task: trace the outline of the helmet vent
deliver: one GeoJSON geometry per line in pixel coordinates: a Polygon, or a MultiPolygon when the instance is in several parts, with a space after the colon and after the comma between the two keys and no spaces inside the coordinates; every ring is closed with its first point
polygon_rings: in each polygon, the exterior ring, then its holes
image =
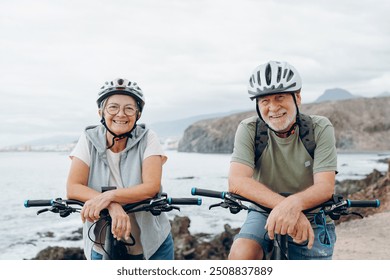
{"type": "Polygon", "coordinates": [[[279,83],[281,79],[281,75],[282,69],[281,67],[278,67],[277,79],[277,83],[279,83]]]}
{"type": "Polygon", "coordinates": [[[294,76],[294,72],[290,70],[288,74],[288,76],[286,80],[287,80],[288,83],[292,78],[294,76]]]}
{"type": "Polygon", "coordinates": [[[258,71],[257,74],[257,80],[260,87],[261,85],[261,80],[260,75],[260,71],[258,71]]]}
{"type": "Polygon", "coordinates": [[[140,88],[137,86],[136,89],[140,91],[137,93],[141,96],[144,96],[140,88]]]}
{"type": "Polygon", "coordinates": [[[118,81],[118,85],[123,85],[124,81],[123,79],[118,79],[117,83],[118,81]]]}
{"type": "Polygon", "coordinates": [[[286,69],[284,69],[283,78],[284,80],[286,77],[286,75],[288,70],[286,69]]]}
{"type": "Polygon", "coordinates": [[[271,66],[272,65],[268,64],[265,70],[265,72],[266,84],[269,85],[271,84],[272,74],[271,66]]]}
{"type": "Polygon", "coordinates": [[[253,75],[249,80],[250,86],[253,87],[253,75]]]}

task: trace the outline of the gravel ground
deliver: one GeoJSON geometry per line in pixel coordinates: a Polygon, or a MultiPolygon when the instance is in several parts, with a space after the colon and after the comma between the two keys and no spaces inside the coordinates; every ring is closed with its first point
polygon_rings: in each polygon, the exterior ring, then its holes
{"type": "Polygon", "coordinates": [[[342,224],[336,226],[337,241],[335,247],[333,259],[340,260],[390,260],[390,212],[384,212],[363,218],[341,223],[342,224]]]}

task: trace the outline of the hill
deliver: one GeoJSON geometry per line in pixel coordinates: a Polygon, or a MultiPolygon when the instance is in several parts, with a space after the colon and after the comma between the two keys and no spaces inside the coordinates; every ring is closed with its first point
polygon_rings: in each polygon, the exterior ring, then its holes
{"type": "Polygon", "coordinates": [[[186,118],[169,121],[159,122],[150,124],[149,127],[158,134],[159,137],[163,139],[170,137],[181,137],[187,127],[196,122],[202,120],[209,119],[218,118],[237,113],[238,112],[229,112],[210,114],[206,114],[194,116],[186,118]]]}
{"type": "Polygon", "coordinates": [[[339,88],[335,88],[333,89],[329,89],[325,90],[325,92],[314,101],[315,103],[329,101],[343,100],[350,99],[358,98],[358,96],[352,94],[346,90],[344,89],[339,88]]]}
{"type": "Polygon", "coordinates": [[[378,97],[389,97],[390,96],[390,92],[386,91],[387,92],[384,92],[378,95],[378,97]]]}
{"type": "MultiPolygon", "coordinates": [[[[318,103],[303,104],[300,109],[302,113],[313,115],[320,115],[328,117],[335,127],[336,145],[339,150],[362,151],[386,151],[390,150],[390,97],[378,97],[374,98],[359,98],[337,101],[329,101],[318,103]]],[[[231,115],[226,117],[200,121],[193,124],[186,129],[179,143],[178,150],[182,152],[217,153],[231,153],[233,150],[234,137],[236,129],[240,121],[248,117],[256,115],[255,111],[250,111],[231,115]]]]}

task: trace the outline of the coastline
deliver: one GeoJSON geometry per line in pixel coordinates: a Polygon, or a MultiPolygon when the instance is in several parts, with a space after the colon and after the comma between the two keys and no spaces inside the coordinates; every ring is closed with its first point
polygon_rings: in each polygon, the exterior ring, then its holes
{"type": "MultiPolygon", "coordinates": [[[[373,259],[390,260],[390,243],[388,239],[390,228],[390,161],[389,163],[389,170],[383,174],[380,174],[375,170],[365,178],[361,180],[347,180],[344,182],[353,185],[358,182],[362,185],[359,190],[351,194],[345,195],[344,198],[357,199],[380,199],[381,203],[380,208],[371,209],[359,208],[356,211],[361,213],[364,218],[360,219],[353,215],[341,218],[336,224],[337,241],[335,245],[333,260],[369,260],[373,259]],[[369,179],[375,178],[374,182],[369,179]]],[[[177,216],[171,221],[172,229],[172,233],[175,243],[175,259],[184,260],[221,260],[226,259],[235,235],[239,232],[239,228],[231,228],[229,224],[225,224],[223,233],[213,235],[201,233],[193,235],[190,232],[190,218],[177,216]]],[[[82,253],[82,248],[75,248],[49,247],[39,252],[36,259],[71,259],[76,256],[78,259],[82,253]]]]}

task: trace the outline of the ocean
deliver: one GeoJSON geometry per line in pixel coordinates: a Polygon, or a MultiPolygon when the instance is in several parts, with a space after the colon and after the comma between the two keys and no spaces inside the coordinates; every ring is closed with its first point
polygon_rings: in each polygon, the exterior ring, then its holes
{"type": "MultiPolygon", "coordinates": [[[[37,216],[35,208],[24,208],[23,204],[26,199],[42,199],[65,198],[65,188],[67,176],[70,165],[70,160],[67,153],[57,152],[5,152],[0,154],[0,185],[1,189],[0,204],[2,208],[0,219],[1,226],[0,231],[0,260],[14,260],[29,259],[48,246],[81,247],[83,242],[65,240],[76,230],[81,227],[81,220],[78,214],[73,214],[66,218],[47,212],[37,216]]],[[[227,189],[227,176],[229,165],[230,155],[224,154],[213,154],[179,153],[175,151],[166,151],[168,160],[163,169],[163,189],[172,197],[191,197],[191,188],[196,187],[222,191],[227,189]]],[[[233,227],[240,227],[245,217],[245,211],[232,216],[228,210],[220,208],[208,210],[210,204],[221,202],[211,198],[203,198],[203,204],[199,206],[181,206],[181,211],[174,211],[167,213],[172,220],[175,215],[190,217],[191,221],[189,229],[191,233],[207,233],[214,234],[222,232],[225,224],[229,224],[233,227]]],[[[340,153],[338,157],[338,171],[337,180],[352,179],[359,179],[364,177],[375,169],[384,172],[388,169],[388,164],[377,162],[381,159],[390,157],[390,153],[340,153]]]]}

